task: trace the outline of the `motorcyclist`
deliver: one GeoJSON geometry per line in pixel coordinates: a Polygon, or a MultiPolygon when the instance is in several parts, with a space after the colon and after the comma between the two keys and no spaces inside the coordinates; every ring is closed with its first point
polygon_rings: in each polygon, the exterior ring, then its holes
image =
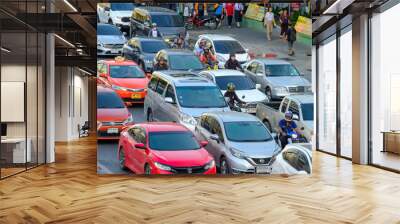
{"type": "Polygon", "coordinates": [[[218,62],[215,55],[211,52],[210,48],[206,47],[203,52],[204,53],[200,56],[200,60],[206,67],[211,68],[215,68],[213,67],[218,66],[218,62]]]}
{"type": "Polygon", "coordinates": [[[285,113],[285,118],[279,121],[279,128],[280,140],[282,149],[284,149],[287,144],[288,144],[288,140],[291,136],[288,135],[288,133],[295,131],[299,134],[300,134],[300,131],[296,124],[293,120],[293,113],[290,111],[289,111],[285,113]]]}
{"type": "Polygon", "coordinates": [[[201,40],[197,47],[195,49],[195,54],[200,57],[202,54],[203,54],[206,43],[206,42],[205,40],[201,40]]]}
{"type": "Polygon", "coordinates": [[[244,103],[237,95],[235,91],[235,85],[232,83],[228,83],[227,86],[227,90],[224,94],[224,97],[227,98],[228,98],[227,101],[229,106],[231,110],[236,110],[235,101],[238,104],[242,104],[244,103]]]}
{"type": "Polygon", "coordinates": [[[226,62],[224,66],[225,69],[229,69],[238,70],[242,71],[243,69],[239,62],[236,58],[236,57],[235,53],[230,53],[229,59],[226,62]]]}
{"type": "Polygon", "coordinates": [[[168,70],[168,64],[166,60],[167,59],[165,59],[161,57],[159,61],[154,65],[154,71],[167,70],[168,70]]]}

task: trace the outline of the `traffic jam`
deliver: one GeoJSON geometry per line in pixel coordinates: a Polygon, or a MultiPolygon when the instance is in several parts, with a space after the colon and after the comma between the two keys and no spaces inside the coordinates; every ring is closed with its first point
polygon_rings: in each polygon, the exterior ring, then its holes
{"type": "MultiPolygon", "coordinates": [[[[200,16],[190,8],[190,17],[184,16],[168,4],[153,6],[130,3],[106,3],[98,5],[97,44],[97,115],[98,173],[119,173],[151,175],[160,174],[310,174],[312,170],[312,145],[314,108],[311,84],[292,63],[284,59],[252,55],[246,45],[225,31],[228,26],[223,16],[218,15],[218,9],[227,10],[226,4],[206,4],[208,14],[200,16]],[[116,163],[119,168],[112,168],[112,163],[116,163]],[[201,35],[192,34],[199,30],[201,35]]],[[[233,7],[244,10],[244,4],[231,3],[233,7]]],[[[245,29],[238,23],[233,23],[233,30],[245,29]]]]}

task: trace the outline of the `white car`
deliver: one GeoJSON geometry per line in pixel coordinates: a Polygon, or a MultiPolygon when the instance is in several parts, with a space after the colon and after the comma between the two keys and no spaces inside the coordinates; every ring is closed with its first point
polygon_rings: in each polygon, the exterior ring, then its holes
{"type": "Polygon", "coordinates": [[[106,7],[98,7],[98,14],[99,22],[102,23],[107,23],[112,24],[120,28],[121,30],[128,31],[130,26],[130,18],[135,5],[134,3],[110,3],[109,7],[105,6],[106,7]]]}
{"type": "Polygon", "coordinates": [[[125,37],[119,29],[113,25],[107,24],[97,24],[97,55],[100,56],[117,56],[122,54],[122,50],[124,45],[127,41],[125,37]]]}
{"type": "Polygon", "coordinates": [[[222,94],[225,94],[227,87],[227,83],[233,83],[236,88],[236,93],[241,100],[245,102],[241,107],[242,112],[252,113],[256,113],[256,109],[257,103],[263,102],[267,102],[269,100],[265,94],[258,90],[259,86],[254,84],[245,74],[239,71],[235,70],[222,69],[220,70],[215,70],[203,71],[199,73],[199,75],[217,84],[217,85],[221,90],[222,94]]]}
{"type": "Polygon", "coordinates": [[[213,52],[216,56],[219,63],[219,68],[224,68],[225,63],[229,58],[230,53],[236,53],[236,59],[242,64],[246,63],[246,62],[250,61],[250,57],[248,53],[248,50],[244,48],[240,42],[230,36],[213,34],[203,34],[205,35],[200,35],[198,40],[195,45],[195,49],[197,49],[201,41],[205,41],[207,46],[208,45],[212,46],[213,52]]]}

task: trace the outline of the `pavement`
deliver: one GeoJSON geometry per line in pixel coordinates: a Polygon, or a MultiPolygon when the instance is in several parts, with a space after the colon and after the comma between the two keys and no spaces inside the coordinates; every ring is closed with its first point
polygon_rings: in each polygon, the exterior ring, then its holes
{"type": "MultiPolygon", "coordinates": [[[[288,61],[294,64],[305,77],[307,79],[311,81],[311,56],[306,55],[311,52],[311,46],[305,46],[301,44],[295,44],[295,56],[287,56],[288,49],[287,42],[279,38],[279,28],[274,29],[272,40],[268,41],[265,33],[242,27],[243,28],[228,28],[226,25],[216,30],[211,30],[207,29],[190,31],[190,37],[197,39],[198,35],[203,34],[219,34],[228,35],[233,37],[242,43],[245,48],[249,49],[249,53],[260,56],[267,54],[276,54],[276,58],[288,61]]],[[[119,162],[117,158],[118,141],[105,141],[98,143],[97,160],[98,158],[97,168],[98,174],[132,174],[128,171],[121,170],[119,166],[119,162]]],[[[134,122],[139,123],[145,121],[143,109],[143,105],[136,105],[128,109],[133,113],[134,122]]]]}

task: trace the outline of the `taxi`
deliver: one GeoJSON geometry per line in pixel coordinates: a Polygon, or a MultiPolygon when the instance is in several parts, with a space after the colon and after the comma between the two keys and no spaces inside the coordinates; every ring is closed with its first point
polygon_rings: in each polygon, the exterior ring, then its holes
{"type": "Polygon", "coordinates": [[[99,85],[97,87],[97,140],[118,140],[121,132],[129,126],[134,124],[132,115],[116,92],[109,88],[103,86],[99,85]]]}
{"type": "Polygon", "coordinates": [[[99,76],[98,78],[103,85],[104,86],[110,87],[117,92],[126,105],[130,106],[136,103],[143,103],[146,95],[147,91],[148,78],[141,68],[134,62],[130,60],[127,60],[123,57],[118,56],[114,59],[110,59],[98,61],[97,66],[99,76]]]}

